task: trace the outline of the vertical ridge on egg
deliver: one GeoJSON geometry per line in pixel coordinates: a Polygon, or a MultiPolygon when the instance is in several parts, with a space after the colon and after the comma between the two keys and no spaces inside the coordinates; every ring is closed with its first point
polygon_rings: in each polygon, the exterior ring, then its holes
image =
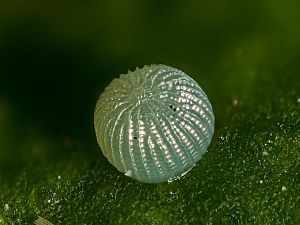
{"type": "Polygon", "coordinates": [[[137,180],[147,183],[156,183],[174,180],[189,171],[205,153],[214,133],[214,117],[212,107],[206,95],[196,81],[181,71],[172,67],[164,65],[150,65],[122,75],[117,79],[115,79],[107,86],[97,102],[94,115],[94,123],[97,140],[105,157],[120,171],[137,180]]]}

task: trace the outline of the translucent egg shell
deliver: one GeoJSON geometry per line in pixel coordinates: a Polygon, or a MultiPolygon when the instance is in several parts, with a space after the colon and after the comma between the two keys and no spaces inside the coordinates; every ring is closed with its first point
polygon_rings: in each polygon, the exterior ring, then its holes
{"type": "Polygon", "coordinates": [[[214,131],[214,117],[212,107],[206,95],[197,82],[180,70],[164,65],[150,65],[122,75],[117,79],[115,79],[107,86],[97,102],[94,115],[95,130],[98,143],[105,157],[122,173],[144,183],[155,183],[172,181],[186,174],[201,158],[206,151],[211,141],[214,131]]]}

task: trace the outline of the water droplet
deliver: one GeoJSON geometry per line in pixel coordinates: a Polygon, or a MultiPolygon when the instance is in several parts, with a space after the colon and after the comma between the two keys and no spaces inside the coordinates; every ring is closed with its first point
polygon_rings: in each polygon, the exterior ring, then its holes
{"type": "Polygon", "coordinates": [[[263,180],[260,180],[259,183],[262,184],[263,184],[263,180]]]}
{"type": "Polygon", "coordinates": [[[7,204],[5,204],[4,209],[5,211],[9,210],[9,205],[7,204]]]}
{"type": "Polygon", "coordinates": [[[60,180],[61,178],[61,176],[59,174],[57,178],[60,180]]]}
{"type": "Polygon", "coordinates": [[[300,98],[297,99],[298,104],[300,104],[300,98]]]}
{"type": "Polygon", "coordinates": [[[132,172],[133,171],[129,170],[127,171],[126,171],[125,175],[131,177],[132,176],[132,172]]]}
{"type": "Polygon", "coordinates": [[[232,100],[232,105],[233,107],[237,107],[239,105],[239,101],[238,98],[234,97],[232,100]]]}
{"type": "Polygon", "coordinates": [[[282,191],[286,191],[287,189],[284,185],[282,188],[282,191]]]}

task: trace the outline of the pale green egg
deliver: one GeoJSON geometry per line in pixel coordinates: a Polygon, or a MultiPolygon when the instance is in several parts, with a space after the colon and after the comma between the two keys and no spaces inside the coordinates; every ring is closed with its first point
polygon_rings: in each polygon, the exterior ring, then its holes
{"type": "Polygon", "coordinates": [[[211,141],[214,131],[214,117],[212,107],[206,95],[197,82],[180,70],[164,65],[150,65],[122,75],[118,79],[114,79],[105,89],[97,102],[94,117],[94,122],[97,140],[102,151],[111,164],[124,174],[144,183],[155,183],[172,181],[186,174],[201,158],[206,151],[211,141]]]}

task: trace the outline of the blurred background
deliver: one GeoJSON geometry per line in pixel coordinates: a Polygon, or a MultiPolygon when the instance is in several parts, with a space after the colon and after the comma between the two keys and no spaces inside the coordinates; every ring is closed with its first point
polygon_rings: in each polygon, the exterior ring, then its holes
{"type": "Polygon", "coordinates": [[[271,85],[281,74],[274,74],[269,71],[284,71],[287,65],[298,65],[300,57],[300,2],[296,0],[282,1],[261,0],[245,1],[230,0],[226,1],[167,0],[163,1],[153,0],[149,1],[131,0],[127,1],[109,0],[68,1],[10,0],[1,0],[0,5],[0,169],[17,168],[30,163],[46,162],[51,159],[56,160],[79,152],[88,157],[102,157],[94,135],[93,120],[93,111],[98,97],[108,83],[120,74],[151,63],[162,63],[181,69],[199,82],[210,98],[216,114],[217,122],[217,129],[223,126],[226,113],[238,98],[239,102],[247,101],[255,89],[260,77],[265,77],[265,85],[271,85]]]}

